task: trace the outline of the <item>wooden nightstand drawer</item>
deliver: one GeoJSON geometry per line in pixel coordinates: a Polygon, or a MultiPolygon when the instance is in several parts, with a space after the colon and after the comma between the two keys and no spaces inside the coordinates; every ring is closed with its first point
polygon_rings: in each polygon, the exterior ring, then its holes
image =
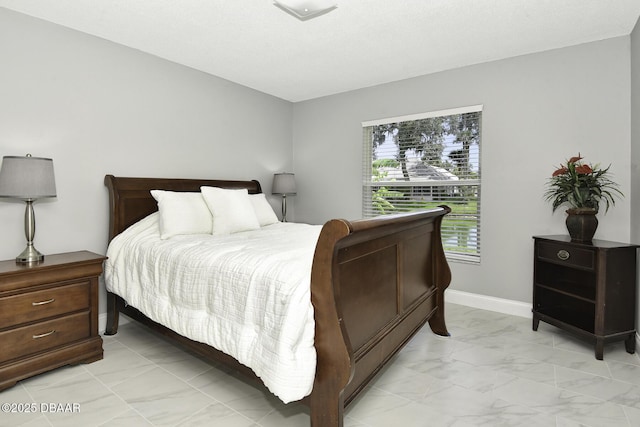
{"type": "Polygon", "coordinates": [[[84,312],[66,316],[56,319],[13,329],[5,332],[0,333],[0,342],[4,343],[0,349],[0,363],[16,358],[43,351],[89,337],[91,335],[90,326],[89,312],[84,312]]]}
{"type": "Polygon", "coordinates": [[[88,308],[90,304],[89,281],[82,281],[76,283],[38,291],[0,298],[0,330],[15,326],[27,322],[32,322],[50,317],[81,310],[88,308]]]}
{"type": "Polygon", "coordinates": [[[587,269],[593,269],[595,266],[595,254],[593,250],[573,247],[562,243],[540,242],[539,241],[537,249],[538,258],[552,262],[562,264],[566,264],[587,269]]]}

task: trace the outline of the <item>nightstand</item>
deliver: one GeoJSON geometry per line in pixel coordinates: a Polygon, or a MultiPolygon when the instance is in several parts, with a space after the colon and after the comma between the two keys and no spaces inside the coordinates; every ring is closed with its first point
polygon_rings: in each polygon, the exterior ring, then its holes
{"type": "Polygon", "coordinates": [[[102,273],[104,256],[86,251],[46,255],[43,262],[31,265],[19,265],[13,260],[0,262],[0,390],[13,386],[17,381],[68,364],[89,363],[103,358],[102,339],[98,333],[98,278],[102,273]]]}
{"type": "Polygon", "coordinates": [[[604,343],[624,339],[627,352],[635,353],[636,281],[636,251],[639,246],[635,245],[594,239],[593,242],[585,243],[572,242],[568,236],[534,236],[535,243],[534,260],[533,307],[533,330],[537,330],[540,320],[568,331],[592,339],[595,343],[595,359],[603,360],[604,343]]]}

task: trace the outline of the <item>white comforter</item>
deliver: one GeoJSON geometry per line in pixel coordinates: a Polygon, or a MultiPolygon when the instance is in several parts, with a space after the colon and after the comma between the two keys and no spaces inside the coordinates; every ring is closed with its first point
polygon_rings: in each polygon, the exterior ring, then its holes
{"type": "Polygon", "coordinates": [[[149,216],[114,238],[108,247],[105,275],[107,289],[119,295],[150,318],[193,340],[206,343],[232,356],[255,372],[269,389],[285,403],[301,399],[312,391],[316,363],[313,309],[310,297],[310,275],[313,255],[321,227],[294,223],[277,223],[255,230],[223,236],[201,235],[176,236],[166,240],[160,240],[157,213],[149,216]]]}

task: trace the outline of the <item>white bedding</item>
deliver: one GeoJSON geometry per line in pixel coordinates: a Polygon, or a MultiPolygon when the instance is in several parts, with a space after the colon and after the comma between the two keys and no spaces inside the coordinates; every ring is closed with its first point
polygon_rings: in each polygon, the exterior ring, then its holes
{"type": "Polygon", "coordinates": [[[158,226],[158,214],[154,213],[129,228],[112,240],[108,248],[105,275],[107,289],[119,295],[150,318],[193,340],[206,343],[232,356],[255,372],[269,389],[285,403],[301,399],[312,391],[316,363],[313,309],[310,297],[310,277],[313,255],[321,226],[291,223],[277,223],[255,230],[226,235],[182,235],[161,241],[158,226]]]}

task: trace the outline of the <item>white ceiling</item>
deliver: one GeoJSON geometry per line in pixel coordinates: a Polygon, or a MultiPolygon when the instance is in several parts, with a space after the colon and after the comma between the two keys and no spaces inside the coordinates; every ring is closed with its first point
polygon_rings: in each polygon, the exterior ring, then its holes
{"type": "Polygon", "coordinates": [[[337,0],[338,8],[324,15],[302,22],[274,5],[270,0],[0,0],[0,6],[84,32],[170,60],[294,102],[488,61],[630,34],[640,15],[640,0],[337,0]]]}

